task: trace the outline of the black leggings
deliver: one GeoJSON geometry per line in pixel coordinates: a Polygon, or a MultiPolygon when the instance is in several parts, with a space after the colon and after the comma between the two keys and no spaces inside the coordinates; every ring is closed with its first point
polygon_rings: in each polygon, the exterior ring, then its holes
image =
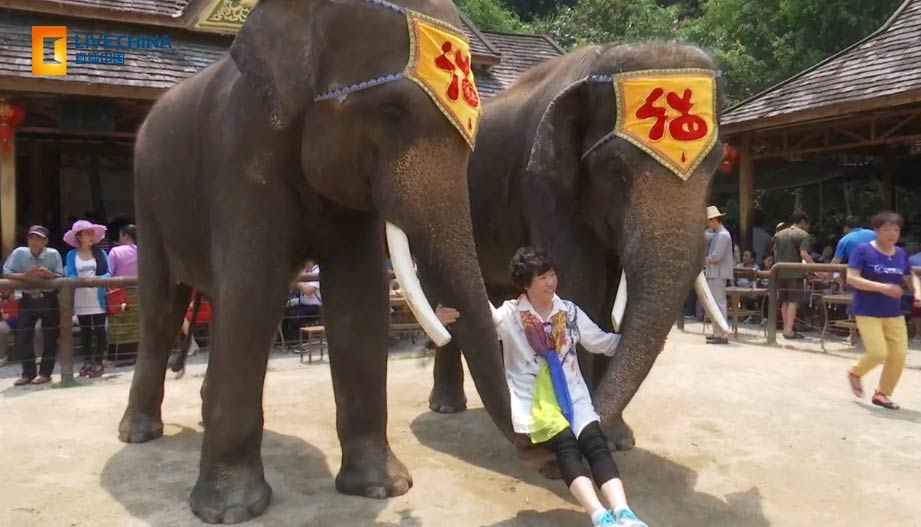
{"type": "Polygon", "coordinates": [[[80,327],[81,343],[86,363],[100,363],[107,348],[106,323],[106,314],[95,314],[93,315],[78,315],[78,319],[80,327]],[[93,348],[93,336],[95,336],[96,346],[93,348]]]}
{"type": "Polygon", "coordinates": [[[619,470],[613,459],[605,437],[598,422],[594,421],[585,427],[577,440],[570,427],[558,434],[545,443],[555,454],[565,483],[569,487],[575,479],[582,476],[589,477],[589,473],[583,461],[583,457],[588,460],[594,482],[599,488],[610,480],[619,478],[619,470]]]}

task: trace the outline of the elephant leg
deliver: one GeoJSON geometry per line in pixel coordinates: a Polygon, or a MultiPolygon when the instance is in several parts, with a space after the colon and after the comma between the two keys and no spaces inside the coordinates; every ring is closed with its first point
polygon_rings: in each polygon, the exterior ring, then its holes
{"type": "Polygon", "coordinates": [[[141,443],[161,437],[163,430],[161,407],[164,394],[164,383],[168,359],[191,295],[191,287],[177,283],[172,279],[165,252],[152,227],[144,233],[144,249],[139,256],[139,270],[144,279],[139,282],[139,294],[142,304],[139,308],[140,339],[137,362],[130,390],[128,405],[119,425],[119,437],[122,442],[141,443]]]}
{"type": "Polygon", "coordinates": [[[461,356],[461,351],[456,341],[452,340],[445,346],[436,350],[433,373],[434,377],[434,383],[429,398],[429,408],[433,411],[440,413],[456,413],[466,409],[467,399],[464,390],[464,374],[461,356]]]}
{"type": "MultiPolygon", "coordinates": [[[[277,268],[260,259],[237,258],[236,265],[222,271],[216,287],[212,332],[213,342],[205,381],[202,388],[204,433],[199,476],[190,496],[191,511],[208,523],[238,523],[259,515],[267,508],[273,491],[265,480],[261,454],[261,445],[264,420],[262,398],[268,356],[275,329],[284,307],[287,274],[277,272],[277,268]],[[241,286],[240,277],[245,277],[246,286],[241,286]]],[[[270,246],[253,250],[258,254],[272,254],[270,246]]]]}
{"type": "Polygon", "coordinates": [[[405,494],[413,484],[406,468],[392,452],[386,434],[388,412],[386,387],[388,350],[387,339],[389,331],[387,277],[383,263],[383,237],[380,223],[372,218],[360,217],[351,220],[337,236],[349,242],[340,245],[333,255],[321,259],[322,288],[331,370],[337,408],[337,431],[342,450],[342,463],[335,480],[336,488],[341,493],[380,499],[405,494]]]}

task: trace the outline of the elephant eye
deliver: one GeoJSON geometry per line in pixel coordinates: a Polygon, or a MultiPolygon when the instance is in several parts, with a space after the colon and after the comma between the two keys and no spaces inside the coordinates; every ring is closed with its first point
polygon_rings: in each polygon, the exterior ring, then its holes
{"type": "Polygon", "coordinates": [[[381,115],[386,119],[392,121],[401,121],[405,119],[407,115],[406,109],[401,104],[395,103],[386,103],[380,106],[381,115]]]}

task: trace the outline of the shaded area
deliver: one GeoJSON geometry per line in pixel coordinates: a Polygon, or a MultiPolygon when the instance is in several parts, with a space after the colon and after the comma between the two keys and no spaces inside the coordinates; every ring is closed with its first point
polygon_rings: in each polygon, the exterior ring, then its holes
{"type": "MultiPolygon", "coordinates": [[[[677,462],[642,449],[635,449],[614,455],[623,475],[632,508],[649,524],[659,526],[766,527],[770,525],[762,510],[762,499],[756,486],[744,492],[728,494],[723,498],[695,491],[698,472],[677,462]]],[[[411,430],[423,445],[456,458],[464,462],[497,472],[550,491],[578,507],[563,483],[546,479],[536,471],[525,468],[518,460],[513,450],[498,434],[484,409],[480,408],[458,414],[446,415],[425,412],[411,423],[411,430]]],[[[574,511],[558,509],[544,512],[526,510],[519,512],[516,517],[487,527],[582,525],[587,521],[584,515],[574,511]]]]}
{"type": "Polygon", "coordinates": [[[903,407],[898,410],[890,410],[860,401],[854,401],[854,404],[865,409],[875,417],[912,423],[921,424],[921,412],[903,407]]]}
{"type": "MultiPolygon", "coordinates": [[[[376,518],[389,501],[338,495],[325,455],[320,449],[298,437],[264,430],[262,452],[267,481],[273,489],[272,500],[266,512],[250,522],[260,525],[288,526],[321,525],[396,527],[419,527],[421,522],[412,509],[399,511],[400,519],[397,523],[378,523],[376,518]]],[[[206,525],[192,514],[188,502],[189,494],[197,478],[203,431],[166,423],[164,436],[149,443],[126,445],[107,461],[101,473],[101,486],[132,516],[159,527],[174,526],[206,525]]]]}

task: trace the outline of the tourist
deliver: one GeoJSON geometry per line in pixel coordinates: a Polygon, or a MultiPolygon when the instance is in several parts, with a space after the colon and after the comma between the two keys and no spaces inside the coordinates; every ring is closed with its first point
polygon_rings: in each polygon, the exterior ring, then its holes
{"type": "MultiPolygon", "coordinates": [[[[707,244],[706,269],[705,273],[709,287],[724,319],[728,318],[728,310],[726,289],[727,281],[733,279],[733,273],[734,259],[732,251],[732,239],[730,233],[722,224],[722,219],[725,215],[715,206],[708,206],[706,211],[708,223],[706,235],[707,244]]],[[[714,322],[713,327],[713,334],[707,338],[707,343],[723,345],[728,344],[728,335],[714,322]]]]}
{"type": "MultiPolygon", "coordinates": [[[[749,250],[745,250],[742,254],[742,261],[734,268],[741,269],[746,269],[754,271],[759,271],[760,269],[756,262],[753,252],[749,250]]],[[[757,280],[748,278],[739,278],[735,280],[736,287],[753,288],[757,280]]]]}
{"type": "MultiPolygon", "coordinates": [[[[82,348],[84,357],[84,364],[78,375],[93,378],[101,376],[104,372],[103,357],[106,350],[106,299],[104,287],[77,287],[74,292],[74,312],[79,322],[82,348]]],[[[75,248],[67,253],[65,271],[67,277],[78,278],[105,277],[110,275],[108,258],[104,250],[95,245],[105,237],[106,226],[91,223],[85,220],[78,220],[64,236],[64,242],[75,248]]]]}
{"type": "MultiPolygon", "coordinates": [[[[125,287],[124,291],[127,304],[122,312],[109,317],[109,341],[107,355],[110,361],[116,364],[122,359],[136,360],[139,339],[138,298],[136,287],[125,287]]],[[[138,277],[138,267],[137,227],[131,223],[120,227],[118,245],[109,251],[109,262],[110,272],[113,277],[138,277]]]]}
{"type": "Polygon", "coordinates": [[[760,211],[755,215],[754,225],[752,233],[752,243],[754,254],[755,262],[762,262],[765,257],[770,253],[772,246],[772,239],[769,233],[763,227],[764,215],[760,211]]]}
{"type": "Polygon", "coordinates": [[[874,405],[895,410],[899,408],[891,399],[904,367],[908,346],[907,331],[901,304],[904,285],[912,288],[915,308],[921,307],[921,278],[912,274],[907,253],[897,245],[903,221],[901,216],[895,213],[884,212],[874,216],[871,223],[876,233],[876,240],[860,245],[852,252],[847,271],[847,281],[854,291],[851,312],[854,316],[866,350],[862,358],[854,364],[848,372],[848,378],[853,395],[863,397],[861,378],[878,365],[884,364],[878,386],[871,400],[874,405]]]}
{"type": "Polygon", "coordinates": [[[845,222],[844,230],[845,234],[838,242],[835,252],[834,257],[831,262],[835,264],[848,263],[850,257],[859,245],[875,240],[878,234],[873,230],[863,228],[859,218],[852,216],[848,216],[845,222]]]}
{"type": "MultiPolygon", "coordinates": [[[[14,382],[15,387],[31,384],[42,384],[50,382],[54,367],[58,344],[60,316],[58,312],[58,292],[50,286],[46,288],[23,290],[19,306],[20,310],[16,325],[18,332],[15,341],[16,359],[22,361],[22,376],[14,382]],[[35,355],[33,349],[35,326],[41,320],[44,345],[40,367],[36,373],[35,355]]],[[[28,246],[15,249],[7,259],[3,267],[4,276],[11,279],[48,280],[60,277],[64,274],[60,253],[55,249],[47,247],[49,232],[44,226],[34,225],[29,228],[27,239],[28,246]]]]}
{"type": "MultiPolygon", "coordinates": [[[[914,342],[921,343],[921,307],[913,304],[911,311],[911,316],[914,327],[914,342]]],[[[921,267],[921,244],[915,242],[910,246],[909,253],[910,254],[909,263],[912,267],[921,267]]]]}
{"type": "MultiPolygon", "coordinates": [[[[815,263],[809,253],[810,239],[808,231],[812,223],[807,215],[801,211],[795,211],[792,216],[790,226],[782,229],[774,237],[774,257],[778,263],[815,263]]],[[[803,335],[794,331],[794,325],[802,291],[805,274],[803,271],[788,271],[777,272],[779,297],[783,322],[783,334],[786,339],[803,339],[803,335]]]]}
{"type": "MultiPolygon", "coordinates": [[[[288,340],[297,340],[300,328],[312,323],[319,321],[321,316],[322,298],[319,281],[311,281],[303,282],[297,281],[292,287],[289,296],[289,302],[284,314],[283,333],[288,340]]],[[[319,274],[319,267],[313,260],[308,260],[303,269],[306,274],[319,274]]]]}
{"type": "MultiPolygon", "coordinates": [[[[577,343],[589,352],[612,356],[620,340],[619,335],[604,332],[575,304],[556,296],[558,280],[554,263],[545,251],[527,247],[517,250],[510,263],[511,278],[522,292],[517,299],[506,301],[494,314],[499,336],[503,342],[505,371],[511,397],[511,413],[515,432],[529,435],[532,442],[547,447],[555,453],[564,480],[573,495],[590,515],[594,526],[646,527],[629,508],[617,466],[613,460],[577,360],[577,343]],[[607,508],[599,500],[594,484],[599,488],[607,508]],[[591,470],[586,467],[583,458],[587,459],[591,470]]],[[[443,323],[452,324],[460,315],[455,309],[438,306],[436,314],[443,323]]]]}

